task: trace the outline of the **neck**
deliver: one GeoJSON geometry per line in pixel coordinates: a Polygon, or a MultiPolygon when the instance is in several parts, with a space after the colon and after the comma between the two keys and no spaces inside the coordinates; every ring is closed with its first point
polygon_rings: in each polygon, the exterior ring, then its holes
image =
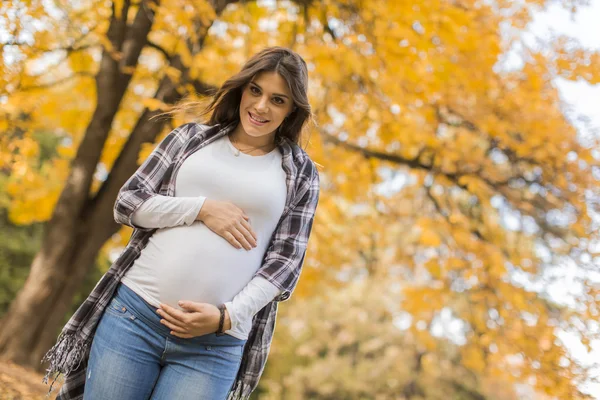
{"type": "Polygon", "coordinates": [[[267,150],[272,150],[275,146],[275,132],[261,137],[254,137],[249,135],[245,132],[241,123],[238,123],[235,129],[230,133],[230,137],[238,144],[244,147],[253,148],[261,148],[267,150]]]}

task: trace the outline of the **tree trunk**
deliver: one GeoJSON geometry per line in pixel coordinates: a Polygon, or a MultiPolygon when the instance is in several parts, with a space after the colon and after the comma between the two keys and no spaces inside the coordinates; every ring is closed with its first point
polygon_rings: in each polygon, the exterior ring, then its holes
{"type": "MultiPolygon", "coordinates": [[[[76,229],[67,230],[61,235],[46,235],[41,250],[34,259],[30,274],[23,288],[17,296],[3,320],[0,335],[0,356],[16,363],[41,370],[40,360],[48,349],[54,344],[64,317],[70,307],[73,297],[84,281],[87,274],[93,266],[98,253],[105,242],[121,228],[113,220],[113,205],[119,189],[134,172],[137,166],[137,155],[143,142],[154,141],[157,135],[162,131],[165,121],[148,122],[155,112],[146,111],[141,116],[113,169],[95,198],[87,203],[80,216],[73,218],[79,221],[76,229]]],[[[163,101],[174,102],[180,97],[172,83],[168,79],[164,79],[159,87],[158,93],[163,101]]]]}
{"type": "MultiPolygon", "coordinates": [[[[84,233],[82,228],[56,237],[46,237],[42,249],[36,256],[32,264],[31,271],[25,284],[12,303],[2,322],[2,329],[0,333],[0,353],[4,359],[8,359],[22,365],[41,369],[40,360],[47,350],[54,344],[62,321],[70,307],[73,297],[93,265],[98,252],[107,238],[103,235],[92,235],[84,233]],[[52,255],[47,251],[52,246],[52,255]]],[[[112,223],[111,230],[115,233],[118,229],[117,223],[112,223]]],[[[81,227],[90,226],[82,222],[81,227]]]]}
{"type": "MultiPolygon", "coordinates": [[[[73,162],[71,172],[55,208],[51,220],[47,223],[41,248],[34,259],[29,276],[0,323],[0,358],[42,371],[41,358],[55,342],[63,320],[70,307],[74,296],[94,264],[99,251],[103,245],[121,227],[113,221],[113,205],[119,189],[137,168],[137,158],[142,142],[153,142],[164,127],[165,119],[149,121],[157,113],[146,109],[142,114],[116,161],[107,179],[94,197],[90,197],[90,187],[97,163],[114,118],[131,77],[122,67],[135,67],[140,52],[147,43],[147,36],[151,28],[150,7],[138,12],[131,24],[126,26],[126,21],[113,19],[107,35],[113,44],[113,48],[121,50],[124,55],[118,62],[108,54],[104,53],[97,77],[97,107],[73,162]]],[[[171,105],[182,98],[169,78],[165,77],[160,82],[155,98],[171,105]]],[[[172,66],[181,70],[183,81],[188,80],[189,72],[176,54],[168,60],[172,66]]],[[[230,4],[239,0],[212,0],[217,16],[230,4]]],[[[198,91],[206,93],[212,88],[199,82],[191,82],[198,91]]],[[[201,49],[204,37],[200,37],[201,42],[193,44],[195,52],[201,49]]],[[[126,0],[124,10],[130,5],[126,0]]]]}
{"type": "MultiPolygon", "coordinates": [[[[40,360],[56,338],[61,323],[75,294],[94,262],[101,245],[119,228],[112,220],[112,215],[105,215],[103,222],[98,225],[93,211],[101,204],[90,201],[89,195],[94,173],[115,115],[131,79],[130,69],[135,68],[152,26],[152,12],[140,7],[130,24],[127,19],[130,2],[125,0],[120,18],[112,16],[107,35],[114,48],[121,52],[122,56],[117,59],[109,52],[104,51],[96,79],[97,85],[97,105],[75,157],[72,162],[71,171],[50,220],[46,226],[42,245],[32,264],[30,273],[23,288],[17,295],[0,324],[0,357],[23,365],[40,369],[40,360]]],[[[113,208],[104,206],[104,210],[113,208]]]]}

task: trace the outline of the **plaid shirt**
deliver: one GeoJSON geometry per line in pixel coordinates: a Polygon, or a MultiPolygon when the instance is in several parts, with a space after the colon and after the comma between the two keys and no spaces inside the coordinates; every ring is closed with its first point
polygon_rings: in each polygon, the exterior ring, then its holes
{"type": "MultiPolygon", "coordinates": [[[[121,188],[114,207],[114,217],[117,222],[135,228],[126,247],[64,327],[55,344],[41,360],[51,362],[43,381],[48,384],[48,378],[56,373],[62,373],[66,378],[57,396],[58,400],[83,399],[87,363],[94,332],[106,306],[110,301],[120,280],[138,257],[156,229],[134,226],[131,220],[133,213],[146,199],[158,195],[174,196],[176,174],[186,158],[196,151],[233,130],[235,123],[222,128],[189,123],[180,126],[172,130],[121,188]]],[[[253,317],[253,324],[244,349],[241,365],[227,400],[246,400],[257,386],[265,366],[274,332],[278,302],[288,300],[299,279],[319,197],[319,176],[315,165],[301,148],[286,138],[277,144],[282,154],[282,167],[286,174],[287,197],[284,210],[266,252],[261,266],[255,274],[265,278],[283,291],[253,317]]],[[[59,374],[56,375],[49,389],[49,395],[59,374]]]]}

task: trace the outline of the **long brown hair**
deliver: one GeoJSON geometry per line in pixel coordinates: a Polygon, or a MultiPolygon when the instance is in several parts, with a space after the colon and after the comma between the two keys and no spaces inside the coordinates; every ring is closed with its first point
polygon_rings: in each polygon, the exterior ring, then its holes
{"type": "MultiPolygon", "coordinates": [[[[212,97],[210,103],[199,112],[199,118],[211,114],[210,118],[205,122],[209,125],[221,124],[223,126],[240,122],[239,110],[243,89],[251,82],[254,77],[263,72],[277,72],[287,83],[291,91],[294,109],[278,128],[276,134],[276,142],[285,137],[298,145],[303,128],[310,122],[314,123],[312,110],[308,100],[308,73],[307,64],[301,56],[288,48],[276,46],[266,48],[254,55],[247,61],[239,72],[225,81],[212,97]]],[[[176,111],[189,109],[189,105],[199,103],[188,103],[181,106],[175,107],[169,114],[176,111]]]]}

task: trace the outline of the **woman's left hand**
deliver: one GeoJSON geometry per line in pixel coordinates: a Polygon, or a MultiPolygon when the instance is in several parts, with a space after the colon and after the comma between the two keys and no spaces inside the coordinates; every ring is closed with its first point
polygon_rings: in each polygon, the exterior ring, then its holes
{"type": "Polygon", "coordinates": [[[157,312],[162,318],[160,322],[164,325],[171,329],[171,334],[181,338],[191,338],[217,332],[220,318],[220,313],[219,308],[211,304],[186,301],[180,301],[179,306],[185,310],[183,311],[176,309],[166,304],[161,303],[157,312]]]}

